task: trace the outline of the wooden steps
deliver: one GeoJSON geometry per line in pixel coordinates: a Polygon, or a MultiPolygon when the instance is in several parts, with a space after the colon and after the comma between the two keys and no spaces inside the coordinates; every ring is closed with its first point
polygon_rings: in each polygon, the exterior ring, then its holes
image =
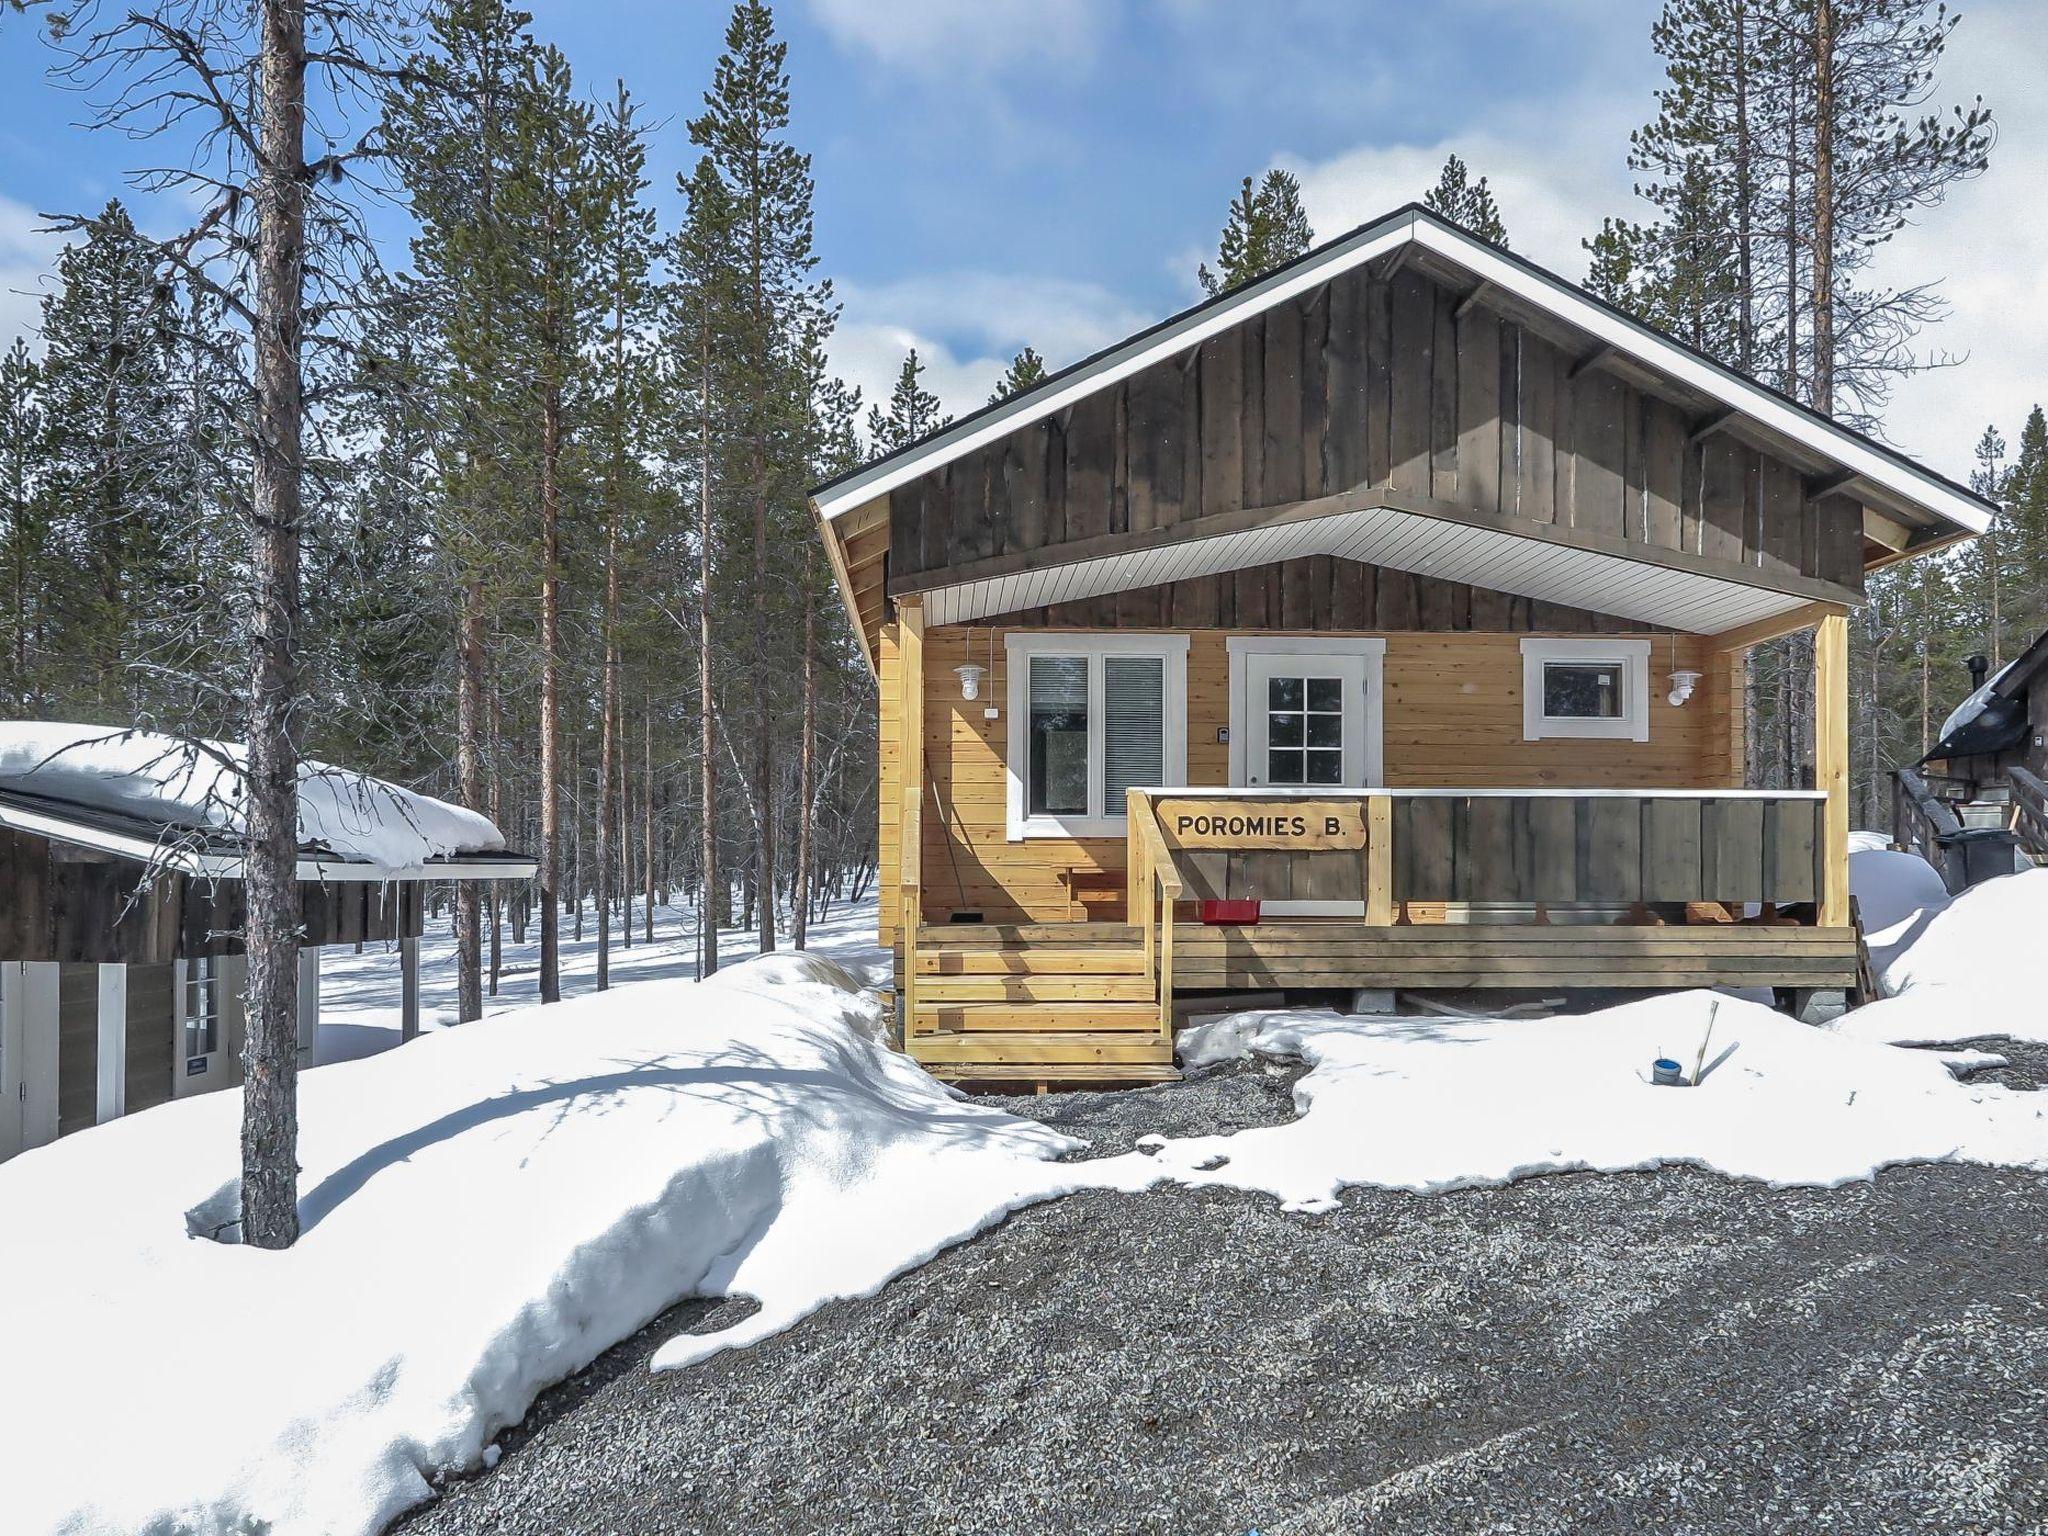
{"type": "Polygon", "coordinates": [[[956,1082],[1006,1088],[1068,1086],[1115,1087],[1177,1079],[1171,1037],[1162,1030],[1156,979],[1150,974],[1141,930],[1119,923],[937,925],[919,928],[915,968],[915,1005],[906,1042],[908,1053],[935,1075],[956,1082]]]}
{"type": "Polygon", "coordinates": [[[1099,1031],[1157,1031],[1160,1013],[1155,1002],[1061,1003],[1057,1004],[992,1002],[917,1003],[917,1030],[948,1033],[990,1031],[1040,1032],[1062,1030],[1099,1031]]]}

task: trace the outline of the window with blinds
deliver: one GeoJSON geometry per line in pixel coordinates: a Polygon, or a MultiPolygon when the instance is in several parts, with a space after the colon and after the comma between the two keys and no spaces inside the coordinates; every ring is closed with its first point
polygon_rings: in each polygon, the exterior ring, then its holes
{"type": "Polygon", "coordinates": [[[1013,837],[1123,837],[1127,790],[1185,782],[1185,674],[1187,642],[1184,636],[1041,634],[1008,637],[1010,728],[1008,833],[1013,837]]]}
{"type": "Polygon", "coordinates": [[[1156,786],[1164,782],[1164,661],[1157,657],[1104,657],[1103,766],[1105,814],[1115,815],[1123,809],[1128,788],[1156,786]]]}

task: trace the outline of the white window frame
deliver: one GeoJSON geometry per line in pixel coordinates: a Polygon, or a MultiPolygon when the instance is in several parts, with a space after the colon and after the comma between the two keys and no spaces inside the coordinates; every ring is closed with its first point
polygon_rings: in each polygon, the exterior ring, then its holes
{"type": "Polygon", "coordinates": [[[1128,830],[1124,806],[1103,806],[1104,735],[1101,726],[1104,692],[1104,659],[1111,655],[1153,657],[1162,660],[1163,785],[1146,787],[1177,787],[1186,785],[1186,666],[1189,643],[1188,635],[1041,631],[1005,636],[1008,724],[1006,837],[1011,841],[1044,838],[1123,838],[1128,830]],[[1029,745],[1029,658],[1042,655],[1078,657],[1088,661],[1089,738],[1088,747],[1088,813],[1080,816],[1028,815],[1026,768],[1029,745]]]}
{"type": "Polygon", "coordinates": [[[1649,665],[1652,643],[1648,638],[1525,638],[1521,642],[1524,741],[1564,738],[1648,741],[1650,720],[1649,665]],[[1622,664],[1623,694],[1621,715],[1609,718],[1551,716],[1544,712],[1544,667],[1554,664],[1609,665],[1622,664]]]}
{"type": "Polygon", "coordinates": [[[1250,734],[1250,705],[1247,686],[1247,657],[1254,655],[1355,657],[1361,664],[1365,694],[1360,704],[1362,754],[1357,762],[1347,762],[1347,787],[1373,787],[1384,783],[1384,730],[1383,685],[1386,639],[1374,636],[1321,636],[1263,634],[1228,636],[1226,644],[1229,660],[1229,783],[1239,787],[1248,785],[1247,745],[1250,734]]]}

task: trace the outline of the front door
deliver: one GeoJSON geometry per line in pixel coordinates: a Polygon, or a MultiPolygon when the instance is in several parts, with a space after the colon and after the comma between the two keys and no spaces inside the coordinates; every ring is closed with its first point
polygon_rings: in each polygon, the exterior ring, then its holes
{"type": "Polygon", "coordinates": [[[1233,784],[1261,788],[1360,788],[1379,781],[1377,756],[1379,712],[1377,650],[1355,649],[1285,649],[1285,641],[1268,642],[1244,642],[1236,714],[1242,730],[1242,749],[1232,753],[1233,784]]]}
{"type": "MultiPolygon", "coordinates": [[[[1366,787],[1380,782],[1380,664],[1383,643],[1375,639],[1305,639],[1297,637],[1233,637],[1233,743],[1231,763],[1233,785],[1261,789],[1325,790],[1366,787]]],[[[1363,915],[1362,901],[1267,901],[1264,908],[1273,915],[1363,915]]]]}

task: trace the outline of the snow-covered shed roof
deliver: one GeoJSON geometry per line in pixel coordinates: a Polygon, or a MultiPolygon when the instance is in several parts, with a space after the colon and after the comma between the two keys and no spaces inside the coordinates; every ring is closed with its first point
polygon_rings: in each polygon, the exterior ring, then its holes
{"type": "Polygon", "coordinates": [[[1412,203],[1315,249],[1240,289],[1205,301],[1049,377],[1036,387],[968,414],[945,428],[815,488],[813,502],[844,599],[866,641],[881,619],[890,493],[1190,349],[1266,310],[1300,299],[1343,273],[1381,259],[1416,261],[1465,295],[1464,306],[1481,305],[1570,339],[1582,369],[1602,369],[1650,383],[1692,412],[1694,438],[1726,432],[1773,452],[1809,476],[1810,485],[1852,496],[1866,506],[1864,565],[1873,566],[1984,531],[1993,509],[1982,497],[1888,447],[1722,364],[1514,253],[1479,239],[1412,203]]]}
{"type": "Polygon", "coordinates": [[[2044,631],[2029,647],[1975,690],[1944,720],[1937,742],[1920,760],[1922,764],[1959,757],[1996,754],[2023,744],[2030,729],[2029,695],[2036,680],[2048,673],[2048,631],[2044,631]]]}
{"type": "MultiPolygon", "coordinates": [[[[82,847],[211,878],[241,878],[247,835],[246,749],[242,744],[165,735],[156,732],[66,722],[0,721],[0,825],[82,847]]],[[[334,881],[528,877],[534,861],[508,849],[498,827],[478,813],[373,777],[312,760],[300,764],[298,806],[301,878],[334,881]]]]}

